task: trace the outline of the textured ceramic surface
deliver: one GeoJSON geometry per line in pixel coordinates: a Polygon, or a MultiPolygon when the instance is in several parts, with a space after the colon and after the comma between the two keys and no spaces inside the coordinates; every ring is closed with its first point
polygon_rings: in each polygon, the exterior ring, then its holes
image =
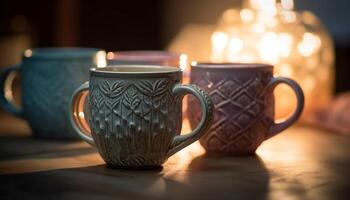
{"type": "MultiPolygon", "coordinates": [[[[215,110],[215,118],[210,130],[199,140],[208,153],[212,154],[227,155],[246,155],[254,153],[257,148],[263,141],[285,129],[297,120],[301,113],[303,106],[303,94],[299,86],[292,80],[280,77],[273,78],[273,67],[268,65],[250,64],[199,64],[196,66],[192,66],[191,79],[191,83],[196,84],[209,93],[214,102],[215,110]],[[296,93],[298,98],[298,106],[294,114],[289,119],[284,122],[279,124],[275,124],[274,113],[274,99],[273,90],[278,83],[284,83],[290,85],[296,93]]],[[[199,120],[200,114],[200,109],[194,98],[190,96],[188,109],[190,122],[192,127],[196,126],[199,120]]]]}
{"type": "MultiPolygon", "coordinates": [[[[34,49],[31,56],[24,56],[21,66],[7,69],[5,75],[12,71],[16,71],[21,75],[22,98],[22,108],[18,109],[14,107],[1,95],[2,101],[1,105],[8,111],[13,114],[22,117],[27,120],[35,137],[44,138],[67,139],[78,138],[70,124],[68,117],[68,105],[70,98],[76,87],[88,80],[89,76],[89,69],[96,66],[96,54],[99,49],[81,48],[45,48],[43,49],[34,49]]],[[[4,84],[6,77],[4,76],[2,83],[4,84]]]]}
{"type": "MultiPolygon", "coordinates": [[[[97,70],[92,70],[89,84],[83,85],[75,94],[72,101],[72,108],[73,124],[76,124],[78,134],[80,131],[91,132],[93,138],[89,138],[81,133],[83,139],[97,147],[102,157],[109,166],[120,168],[147,168],[158,167],[170,156],[179,150],[185,147],[201,137],[208,128],[212,119],[213,107],[211,102],[209,96],[197,87],[191,85],[187,86],[180,85],[181,73],[178,68],[166,68],[174,71],[162,73],[125,73],[105,72],[97,70]],[[179,136],[181,130],[182,120],[182,97],[187,93],[192,93],[200,100],[203,110],[202,122],[196,130],[187,135],[179,136]],[[79,105],[79,101],[83,102],[83,99],[78,98],[82,90],[88,90],[89,94],[90,108],[91,112],[90,121],[91,130],[82,123],[80,118],[73,116],[78,116],[81,111],[82,106],[75,107],[75,105],[79,105]]],[[[118,68],[123,68],[123,66],[115,66],[118,68]]]]}

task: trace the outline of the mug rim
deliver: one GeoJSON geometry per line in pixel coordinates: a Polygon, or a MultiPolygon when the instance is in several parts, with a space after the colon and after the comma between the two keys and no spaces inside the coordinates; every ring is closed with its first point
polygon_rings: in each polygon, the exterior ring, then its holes
{"type": "Polygon", "coordinates": [[[99,52],[106,52],[103,50],[98,48],[82,47],[42,47],[40,48],[30,48],[25,50],[23,54],[24,58],[62,58],[83,57],[89,57],[94,55],[98,53],[99,52]],[[26,51],[27,51],[30,50],[30,55],[26,55],[26,51]]]}
{"type": "Polygon", "coordinates": [[[109,65],[105,67],[101,67],[91,68],[90,71],[91,73],[102,74],[115,74],[134,75],[157,74],[170,74],[174,73],[181,72],[181,69],[176,67],[169,66],[155,65],[142,65],[134,64],[132,65],[109,65]],[[115,69],[124,69],[120,71],[119,71],[115,69]],[[132,70],[124,70],[126,69],[134,69],[132,70]]]}
{"type": "Polygon", "coordinates": [[[219,63],[221,62],[214,63],[216,62],[197,62],[199,63],[191,64],[192,69],[193,68],[197,68],[216,69],[260,69],[273,68],[273,65],[265,63],[249,63],[229,62],[225,62],[219,63]]]}

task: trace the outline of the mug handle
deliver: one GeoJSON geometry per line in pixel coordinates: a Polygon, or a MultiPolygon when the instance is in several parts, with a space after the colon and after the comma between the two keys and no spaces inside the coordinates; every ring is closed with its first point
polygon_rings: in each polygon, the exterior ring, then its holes
{"type": "Polygon", "coordinates": [[[201,120],[196,128],[191,132],[187,134],[183,135],[178,135],[173,138],[170,148],[168,152],[167,157],[171,156],[177,152],[191,144],[197,140],[208,131],[213,120],[214,108],[213,103],[209,95],[197,86],[195,85],[184,85],[178,84],[173,87],[172,94],[182,97],[187,94],[191,94],[195,96],[199,101],[202,109],[202,113],[201,120]]]}
{"type": "Polygon", "coordinates": [[[83,140],[89,144],[95,147],[95,143],[93,139],[90,135],[91,135],[91,130],[85,118],[83,110],[85,102],[85,100],[89,93],[89,82],[86,82],[83,84],[75,90],[71,98],[70,104],[69,107],[69,113],[70,121],[73,127],[76,132],[81,138],[83,140]]]}
{"type": "Polygon", "coordinates": [[[13,84],[16,74],[19,74],[21,68],[19,63],[18,65],[11,66],[3,70],[0,75],[0,104],[4,109],[6,111],[10,113],[15,116],[23,118],[23,113],[21,108],[18,108],[14,106],[13,101],[13,84]]]}
{"type": "Polygon", "coordinates": [[[268,138],[270,138],[276,135],[286,129],[290,126],[299,118],[302,113],[304,105],[304,95],[302,90],[300,86],[294,80],[284,77],[273,77],[270,82],[268,86],[268,88],[272,88],[273,89],[279,84],[286,84],[292,88],[296,95],[297,101],[297,106],[295,110],[291,116],[286,120],[280,123],[274,123],[270,128],[268,134],[268,138]]]}

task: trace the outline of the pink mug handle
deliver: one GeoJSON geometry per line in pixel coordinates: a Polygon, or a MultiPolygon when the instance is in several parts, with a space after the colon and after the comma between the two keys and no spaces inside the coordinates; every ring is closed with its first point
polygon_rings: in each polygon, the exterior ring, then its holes
{"type": "Polygon", "coordinates": [[[290,126],[299,118],[302,113],[304,105],[304,95],[302,90],[300,86],[293,80],[288,78],[282,77],[273,77],[270,82],[268,86],[268,88],[272,88],[273,89],[279,84],[286,84],[292,88],[296,95],[297,99],[297,106],[293,114],[286,120],[280,123],[274,123],[270,128],[268,134],[268,138],[270,138],[276,135],[286,129],[290,126]]]}

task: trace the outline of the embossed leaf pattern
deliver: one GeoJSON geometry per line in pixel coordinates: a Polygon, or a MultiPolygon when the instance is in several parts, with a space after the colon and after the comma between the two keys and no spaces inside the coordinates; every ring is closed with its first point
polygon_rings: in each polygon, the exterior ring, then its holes
{"type": "Polygon", "coordinates": [[[95,85],[91,84],[90,85],[90,90],[92,91],[96,91],[92,93],[90,93],[90,99],[89,97],[90,103],[90,105],[95,105],[99,108],[103,105],[104,101],[104,99],[100,92],[100,91],[95,89],[96,87],[95,85]]]}
{"type": "Polygon", "coordinates": [[[99,86],[101,87],[99,87],[102,92],[107,95],[108,94],[110,93],[111,89],[109,82],[106,80],[99,86]]]}
{"type": "Polygon", "coordinates": [[[98,106],[99,108],[103,106],[104,104],[104,99],[101,93],[99,92],[98,91],[94,97],[96,97],[94,99],[97,104],[97,108],[98,106]]]}
{"type": "Polygon", "coordinates": [[[160,94],[164,94],[164,93],[167,88],[168,84],[166,79],[160,79],[153,82],[149,80],[142,81],[138,84],[135,84],[135,85],[139,90],[139,91],[147,96],[159,96],[160,94]]]}
{"type": "Polygon", "coordinates": [[[120,101],[116,101],[114,102],[113,100],[109,99],[107,99],[105,105],[106,103],[106,109],[107,107],[106,111],[106,115],[109,116],[111,113],[112,115],[113,109],[113,105],[118,103],[120,101]]]}
{"type": "Polygon", "coordinates": [[[131,80],[128,81],[124,80],[118,81],[104,80],[95,82],[97,87],[94,91],[92,104],[93,114],[96,124],[92,125],[93,132],[98,129],[99,134],[95,134],[97,147],[105,154],[104,158],[106,162],[113,165],[126,166],[158,165],[163,162],[166,156],[171,140],[176,132],[180,131],[175,122],[178,114],[181,110],[179,105],[174,103],[174,98],[171,92],[175,82],[171,82],[166,79],[146,79],[137,81],[131,80]],[[100,109],[101,104],[103,105],[100,109]]]}
{"type": "Polygon", "coordinates": [[[157,80],[154,84],[153,89],[153,96],[157,96],[161,94],[166,94],[164,93],[167,88],[167,80],[165,79],[159,79],[161,80],[157,80]]]}
{"type": "Polygon", "coordinates": [[[134,90],[129,90],[125,92],[123,98],[124,96],[123,101],[123,103],[124,105],[132,110],[136,110],[134,109],[139,105],[140,101],[140,100],[137,94],[134,90]]]}
{"type": "Polygon", "coordinates": [[[117,81],[111,84],[106,80],[100,85],[100,90],[108,97],[114,98],[120,95],[124,87],[123,88],[123,83],[125,82],[117,81]]]}
{"type": "Polygon", "coordinates": [[[113,91],[110,97],[115,98],[113,97],[119,96],[124,88],[123,82],[115,82],[112,86],[112,91],[113,91]]]}
{"type": "Polygon", "coordinates": [[[143,80],[145,81],[140,81],[139,84],[134,85],[138,88],[140,92],[147,96],[150,95],[154,94],[153,93],[153,86],[152,82],[148,80],[143,80]]]}

